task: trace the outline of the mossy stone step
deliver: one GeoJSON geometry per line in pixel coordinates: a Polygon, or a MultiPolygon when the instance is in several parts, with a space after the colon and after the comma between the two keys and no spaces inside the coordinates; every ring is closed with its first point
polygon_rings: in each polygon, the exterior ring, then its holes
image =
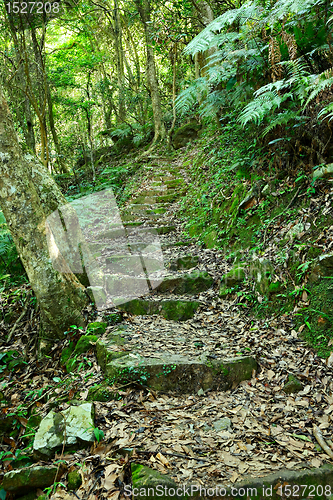
{"type": "Polygon", "coordinates": [[[137,275],[144,272],[143,269],[143,263],[146,268],[149,274],[164,269],[164,265],[163,261],[155,258],[144,257],[142,263],[140,255],[115,255],[106,258],[106,262],[109,266],[107,267],[112,270],[112,273],[131,274],[135,273],[137,275]]]}
{"type": "Polygon", "coordinates": [[[165,180],[165,185],[166,185],[170,188],[178,188],[183,185],[184,185],[184,180],[181,178],[177,179],[165,180]]]}
{"type": "Polygon", "coordinates": [[[105,375],[115,382],[127,383],[133,381],[140,382],[157,391],[176,393],[180,394],[197,393],[200,389],[204,391],[217,389],[225,391],[243,381],[251,378],[253,370],[257,368],[256,360],[250,356],[245,356],[234,358],[217,359],[211,360],[203,355],[193,358],[182,354],[158,353],[153,357],[140,356],[132,351],[131,355],[126,355],[108,362],[105,367],[105,375]]]}
{"type": "Polygon", "coordinates": [[[107,364],[111,361],[120,357],[127,355],[130,350],[118,351],[113,349],[117,346],[124,348],[129,339],[127,338],[131,336],[131,332],[125,324],[120,324],[117,329],[112,332],[108,334],[106,338],[100,339],[96,342],[96,355],[97,361],[102,370],[105,371],[107,364]]]}
{"type": "Polygon", "coordinates": [[[145,222],[141,221],[135,221],[131,222],[128,222],[124,223],[124,226],[125,228],[130,227],[136,227],[140,226],[145,222]]]}
{"type": "Polygon", "coordinates": [[[120,298],[121,303],[118,304],[119,309],[134,315],[152,315],[157,314],[163,316],[166,320],[184,321],[193,317],[199,306],[199,302],[195,301],[185,300],[164,299],[160,301],[154,301],[138,298],[125,302],[120,298]]]}
{"type": "MultiPolygon", "coordinates": [[[[109,238],[107,239],[112,239],[119,238],[127,236],[126,235],[125,229],[121,227],[117,228],[119,229],[112,229],[106,230],[101,233],[98,234],[94,237],[97,239],[104,239],[109,238]]],[[[92,244],[95,245],[97,244],[92,244]]]]}
{"type": "Polygon", "coordinates": [[[198,264],[199,260],[199,256],[185,255],[171,261],[168,266],[169,269],[174,271],[179,270],[183,270],[190,269],[194,267],[198,264]]]}
{"type": "Polygon", "coordinates": [[[133,204],[151,204],[155,203],[156,199],[156,195],[149,193],[150,194],[139,195],[130,202],[133,204]]]}
{"type": "Polygon", "coordinates": [[[179,197],[179,193],[178,192],[174,192],[176,193],[161,195],[156,197],[156,202],[159,203],[170,203],[174,201],[179,197]]]}
{"type": "Polygon", "coordinates": [[[136,214],[128,212],[125,210],[121,215],[122,220],[125,224],[128,222],[138,222],[143,223],[142,219],[147,220],[156,221],[160,219],[162,215],[154,213],[154,210],[151,210],[151,213],[147,214],[147,213],[136,214]]]}
{"type": "Polygon", "coordinates": [[[177,294],[196,294],[211,288],[215,280],[205,271],[195,270],[192,273],[179,276],[168,276],[157,286],[156,290],[160,293],[171,292],[177,294]]]}
{"type": "Polygon", "coordinates": [[[138,204],[140,203],[136,204],[127,205],[125,212],[128,213],[136,213],[134,214],[146,213],[148,214],[153,213],[152,210],[151,204],[138,204]]]}

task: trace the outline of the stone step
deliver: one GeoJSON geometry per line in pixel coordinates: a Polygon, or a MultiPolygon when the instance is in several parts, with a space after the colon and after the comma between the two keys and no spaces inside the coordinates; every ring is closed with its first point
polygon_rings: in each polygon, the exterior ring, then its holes
{"type": "Polygon", "coordinates": [[[135,214],[125,210],[126,211],[122,211],[121,218],[124,223],[131,222],[139,222],[142,220],[140,219],[155,221],[159,220],[162,216],[160,214],[156,214],[153,210],[148,215],[147,213],[135,214]]]}
{"type": "Polygon", "coordinates": [[[139,204],[131,204],[126,206],[126,212],[133,213],[143,213],[141,212],[148,213],[153,213],[151,204],[141,204],[137,203],[139,204]]]}
{"type": "Polygon", "coordinates": [[[198,256],[186,255],[173,260],[168,264],[167,268],[173,271],[180,270],[185,270],[190,269],[194,267],[198,264],[199,258],[198,256]]]}
{"type": "MultiPolygon", "coordinates": [[[[130,237],[138,237],[147,238],[147,234],[156,235],[161,235],[168,234],[176,230],[176,226],[157,226],[153,225],[150,227],[146,227],[139,225],[137,225],[142,227],[135,227],[137,224],[133,227],[126,227],[126,230],[122,227],[106,230],[96,235],[95,234],[95,239],[116,239],[130,237]]],[[[159,217],[157,214],[155,217],[159,217]]],[[[136,221],[130,221],[133,222],[138,222],[136,221]]]]}
{"type": "Polygon", "coordinates": [[[170,203],[174,201],[178,198],[179,198],[179,194],[180,193],[176,192],[175,193],[156,196],[156,202],[158,203],[162,202],[166,203],[170,203]]]}
{"type": "MultiPolygon", "coordinates": [[[[141,195],[141,194],[131,201],[132,204],[152,204],[156,202],[156,194],[150,193],[149,194],[141,195]]],[[[163,191],[158,191],[159,194],[163,194],[163,191]]]]}
{"type": "Polygon", "coordinates": [[[196,270],[191,273],[178,276],[168,276],[164,278],[149,278],[149,286],[144,273],[143,264],[146,268],[149,276],[156,271],[163,271],[164,267],[162,261],[155,259],[143,258],[141,262],[140,256],[132,256],[118,260],[117,257],[108,257],[107,260],[108,267],[103,271],[106,275],[105,280],[106,291],[114,297],[118,297],[135,294],[139,296],[147,294],[150,286],[153,291],[160,293],[172,293],[180,295],[189,294],[195,295],[208,289],[213,285],[214,279],[205,271],[196,270]]]}
{"type": "Polygon", "coordinates": [[[195,270],[189,274],[184,274],[180,276],[169,276],[165,277],[163,281],[157,286],[156,291],[160,293],[164,293],[169,292],[176,294],[197,294],[210,288],[214,284],[214,279],[205,271],[195,270]]]}
{"type": "MultiPolygon", "coordinates": [[[[142,264],[141,260],[140,255],[130,255],[114,255],[106,258],[106,263],[108,266],[109,270],[116,274],[118,273],[125,274],[133,274],[137,275],[143,272],[142,269],[142,264]]],[[[143,262],[149,274],[164,269],[164,263],[162,259],[148,257],[144,256],[143,258],[143,262]]]]}
{"type": "Polygon", "coordinates": [[[152,357],[142,356],[134,351],[126,352],[126,334],[121,334],[116,339],[114,335],[107,340],[98,340],[96,348],[98,361],[106,376],[114,382],[125,383],[138,382],[155,390],[167,393],[169,392],[181,394],[197,393],[198,391],[215,390],[226,391],[237,385],[242,381],[250,379],[253,371],[257,369],[256,360],[250,356],[241,356],[234,358],[211,359],[203,355],[195,357],[165,352],[157,353],[152,357]],[[125,350],[121,352],[113,350],[114,345],[122,345],[125,350]]]}
{"type": "Polygon", "coordinates": [[[140,226],[145,222],[141,221],[135,221],[133,222],[127,222],[123,224],[125,228],[130,227],[135,227],[140,226]]]}
{"type": "Polygon", "coordinates": [[[154,301],[142,298],[138,298],[125,302],[120,297],[119,301],[115,301],[118,305],[119,309],[134,315],[151,315],[158,314],[168,320],[180,321],[184,321],[193,317],[199,306],[199,302],[187,300],[164,299],[160,301],[154,301]]]}

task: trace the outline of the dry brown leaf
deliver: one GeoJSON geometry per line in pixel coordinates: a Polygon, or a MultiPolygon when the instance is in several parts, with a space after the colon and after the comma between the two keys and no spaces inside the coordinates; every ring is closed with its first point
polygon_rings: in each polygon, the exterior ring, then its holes
{"type": "Polygon", "coordinates": [[[311,464],[312,466],[317,468],[321,466],[322,463],[320,459],[319,461],[319,459],[315,457],[315,459],[314,457],[311,461],[311,464]]]}
{"type": "Polygon", "coordinates": [[[166,457],[164,457],[160,452],[156,454],[156,459],[158,459],[164,466],[169,467],[170,467],[169,461],[168,461],[166,457]]]}
{"type": "Polygon", "coordinates": [[[239,476],[237,472],[235,471],[234,471],[230,479],[231,482],[233,483],[237,480],[239,476]]]}

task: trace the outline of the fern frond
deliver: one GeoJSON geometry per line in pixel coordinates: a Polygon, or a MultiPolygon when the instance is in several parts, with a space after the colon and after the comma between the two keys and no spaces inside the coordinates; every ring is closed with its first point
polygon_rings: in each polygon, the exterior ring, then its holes
{"type": "Polygon", "coordinates": [[[315,80],[312,85],[309,86],[308,91],[311,92],[306,102],[304,107],[305,107],[314,99],[318,96],[318,94],[327,88],[330,88],[333,84],[333,78],[332,71],[333,73],[333,68],[329,69],[331,70],[327,70],[319,75],[318,76],[315,80]]]}
{"type": "Polygon", "coordinates": [[[183,114],[192,109],[194,105],[206,95],[208,89],[207,82],[206,78],[202,77],[193,82],[193,84],[188,87],[179,94],[176,99],[175,104],[176,111],[183,114]]]}
{"type": "Polygon", "coordinates": [[[280,107],[282,103],[293,96],[292,93],[287,93],[280,95],[275,91],[269,91],[259,96],[250,102],[243,110],[239,116],[238,120],[243,126],[252,121],[253,122],[258,125],[261,123],[267,114],[272,112],[276,109],[280,107]]]}
{"type": "Polygon", "coordinates": [[[257,17],[260,11],[259,8],[255,2],[250,1],[244,4],[239,8],[226,11],[225,13],[214,20],[198,35],[190,42],[184,50],[184,53],[188,55],[193,55],[199,52],[203,52],[209,48],[211,44],[216,45],[216,34],[220,32],[224,28],[228,27],[237,22],[244,24],[246,23],[248,19],[253,19],[257,17]]]}
{"type": "Polygon", "coordinates": [[[297,120],[299,118],[300,110],[295,111],[289,110],[287,110],[281,113],[280,113],[270,121],[269,125],[264,129],[263,136],[264,137],[276,127],[280,125],[281,126],[285,126],[288,122],[297,120]]]}
{"type": "Polygon", "coordinates": [[[314,7],[324,3],[324,0],[278,0],[275,4],[270,14],[271,22],[278,20],[285,19],[287,16],[290,17],[294,14],[302,15],[310,11],[314,7]]]}
{"type": "Polygon", "coordinates": [[[326,106],[319,112],[318,117],[318,118],[323,120],[328,119],[329,119],[330,122],[333,118],[333,103],[330,103],[330,104],[326,106]]]}

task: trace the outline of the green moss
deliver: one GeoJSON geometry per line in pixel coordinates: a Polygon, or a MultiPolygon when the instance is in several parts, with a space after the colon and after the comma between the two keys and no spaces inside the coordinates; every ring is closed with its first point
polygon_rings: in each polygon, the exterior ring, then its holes
{"type": "Polygon", "coordinates": [[[96,343],[98,339],[97,335],[83,335],[85,336],[81,336],[77,343],[75,347],[74,354],[82,354],[88,351],[92,348],[92,343],[96,343]]]}
{"type": "Polygon", "coordinates": [[[302,384],[294,375],[290,374],[289,373],[288,382],[284,385],[283,390],[286,394],[296,393],[302,390],[303,389],[303,385],[302,384]]]}
{"type": "Polygon", "coordinates": [[[82,479],[80,473],[77,471],[73,471],[68,473],[67,478],[68,483],[67,488],[70,492],[71,491],[77,490],[80,487],[82,483],[82,479]]]}
{"type": "Polygon", "coordinates": [[[302,337],[312,346],[317,350],[318,355],[325,358],[329,356],[332,348],[327,345],[333,337],[333,280],[323,278],[308,287],[310,294],[310,305],[298,314],[297,327],[305,323],[306,325],[302,333],[302,337]]]}
{"type": "Polygon", "coordinates": [[[73,352],[75,348],[74,342],[70,341],[70,342],[69,346],[63,349],[61,356],[61,364],[64,365],[66,364],[73,352]]]}
{"type": "Polygon", "coordinates": [[[105,322],[93,322],[88,324],[86,332],[90,335],[103,335],[105,332],[107,327],[107,323],[105,322]]]}

